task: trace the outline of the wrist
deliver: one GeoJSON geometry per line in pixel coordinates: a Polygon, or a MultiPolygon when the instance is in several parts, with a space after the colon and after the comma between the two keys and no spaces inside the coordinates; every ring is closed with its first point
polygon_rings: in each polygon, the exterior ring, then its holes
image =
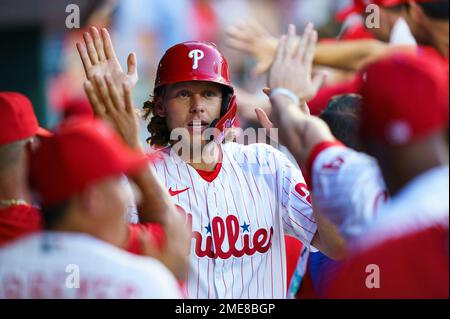
{"type": "Polygon", "coordinates": [[[274,98],[278,96],[282,96],[289,99],[291,102],[297,106],[301,105],[300,104],[300,100],[297,95],[290,90],[282,87],[278,87],[276,88],[271,90],[270,98],[274,98]]]}

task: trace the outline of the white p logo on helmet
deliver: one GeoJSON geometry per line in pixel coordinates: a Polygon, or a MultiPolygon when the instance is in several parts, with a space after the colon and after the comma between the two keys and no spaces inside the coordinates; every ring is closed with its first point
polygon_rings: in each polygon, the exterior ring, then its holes
{"type": "Polygon", "coordinates": [[[197,69],[198,67],[198,61],[204,58],[204,53],[203,51],[198,49],[193,49],[195,50],[191,50],[188,55],[189,57],[189,58],[193,59],[193,64],[192,69],[197,69]]]}

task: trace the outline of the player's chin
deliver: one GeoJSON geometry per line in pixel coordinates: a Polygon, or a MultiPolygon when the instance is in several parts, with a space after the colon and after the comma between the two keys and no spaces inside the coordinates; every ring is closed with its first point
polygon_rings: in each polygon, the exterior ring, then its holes
{"type": "Polygon", "coordinates": [[[203,125],[199,126],[187,126],[187,130],[191,136],[198,136],[198,135],[202,136],[208,128],[210,126],[206,125],[203,125]]]}

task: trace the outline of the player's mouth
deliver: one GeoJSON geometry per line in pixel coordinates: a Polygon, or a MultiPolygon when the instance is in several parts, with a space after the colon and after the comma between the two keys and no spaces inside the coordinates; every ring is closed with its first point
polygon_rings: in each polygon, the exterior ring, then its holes
{"type": "Polygon", "coordinates": [[[189,131],[192,132],[200,132],[202,133],[209,127],[210,123],[206,121],[202,120],[191,120],[193,121],[189,122],[187,126],[189,131]]]}

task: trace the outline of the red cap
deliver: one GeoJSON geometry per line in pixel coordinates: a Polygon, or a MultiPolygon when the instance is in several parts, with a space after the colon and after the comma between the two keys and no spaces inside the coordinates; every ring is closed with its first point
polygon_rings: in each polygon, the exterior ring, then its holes
{"type": "Polygon", "coordinates": [[[390,145],[398,145],[407,144],[415,140],[446,128],[448,124],[449,106],[448,73],[442,70],[442,64],[438,59],[423,54],[419,56],[411,54],[397,54],[378,61],[368,66],[362,74],[360,93],[363,97],[363,105],[361,115],[361,127],[363,135],[386,143],[390,145]]]}
{"type": "Polygon", "coordinates": [[[36,135],[48,136],[52,134],[44,129],[39,127],[31,102],[26,96],[16,92],[0,92],[0,146],[15,142],[24,139],[32,137],[36,135]]]}
{"type": "Polygon", "coordinates": [[[61,127],[59,131],[53,136],[43,140],[33,156],[30,170],[31,180],[39,195],[43,205],[53,205],[61,202],[80,192],[86,187],[103,179],[124,173],[130,173],[144,167],[148,162],[148,157],[126,146],[110,127],[98,120],[88,121],[72,122],[61,127]]]}
{"type": "Polygon", "coordinates": [[[209,81],[228,86],[233,93],[233,88],[231,86],[227,61],[214,44],[203,42],[191,41],[178,44],[168,49],[160,61],[157,72],[157,76],[155,82],[155,89],[164,85],[190,81],[209,81]]]}
{"type": "Polygon", "coordinates": [[[337,12],[336,17],[337,21],[343,23],[350,15],[355,14],[362,14],[365,8],[365,5],[364,0],[353,0],[353,3],[341,10],[342,11],[337,12]]]}
{"type": "MultiPolygon", "coordinates": [[[[336,18],[339,22],[343,22],[352,14],[362,14],[365,10],[366,6],[373,4],[377,5],[381,7],[387,8],[403,4],[407,4],[411,0],[353,0],[354,3],[340,11],[336,14],[336,18]]],[[[440,1],[438,0],[413,0],[417,3],[430,3],[440,1]]]]}

